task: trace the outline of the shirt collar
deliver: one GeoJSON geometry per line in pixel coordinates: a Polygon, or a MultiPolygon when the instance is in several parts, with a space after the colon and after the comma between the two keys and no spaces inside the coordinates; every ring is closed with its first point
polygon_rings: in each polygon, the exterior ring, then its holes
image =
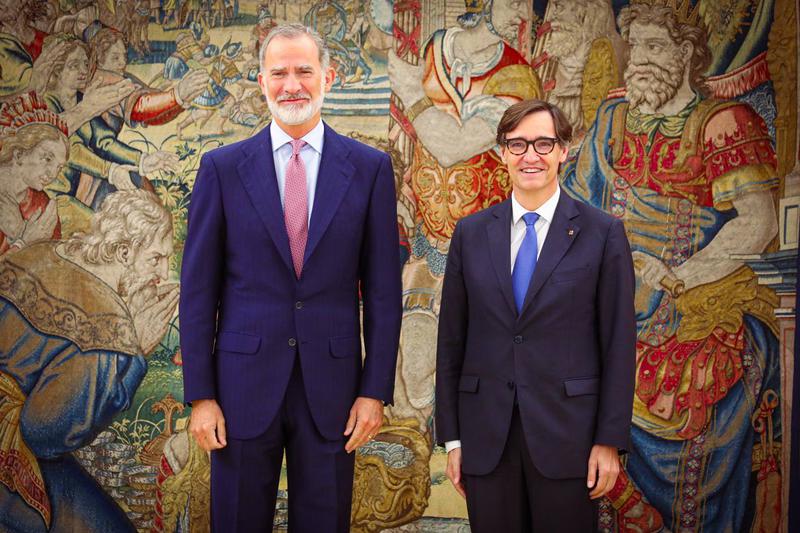
{"type": "MultiPolygon", "coordinates": [[[[320,154],[322,153],[324,134],[324,125],[322,120],[319,120],[316,126],[300,139],[304,141],[320,154]]],[[[270,125],[270,134],[273,153],[294,139],[288,134],[273,120],[270,125]]]]}
{"type": "MultiPolygon", "coordinates": [[[[560,195],[560,186],[557,186],[556,190],[550,198],[537,209],[533,211],[539,214],[540,219],[545,219],[548,223],[553,221],[554,214],[560,195]]],[[[523,216],[525,214],[530,212],[521,205],[517,200],[513,192],[511,196],[512,212],[512,222],[515,226],[523,216]]]]}

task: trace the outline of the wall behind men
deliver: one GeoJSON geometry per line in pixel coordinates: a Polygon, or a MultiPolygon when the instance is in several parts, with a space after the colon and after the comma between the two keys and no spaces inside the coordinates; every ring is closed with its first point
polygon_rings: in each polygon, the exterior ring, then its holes
{"type": "MultiPolygon", "coordinates": [[[[37,62],[56,60],[43,52],[56,41],[75,38],[87,42],[91,60],[92,38],[102,26],[117,28],[125,37],[125,60],[119,72],[133,81],[140,93],[167,93],[196,69],[209,74],[202,92],[168,120],[130,120],[131,101],[124,100],[104,110],[112,129],[101,132],[132,159],[138,186],[153,190],[172,214],[175,250],[170,260],[170,280],[178,281],[191,187],[203,152],[248,137],[268,124],[271,117],[256,83],[258,43],[275,23],[301,21],[319,30],[329,44],[338,79],[324,104],[323,119],[338,131],[391,153],[396,179],[404,290],[404,315],[394,406],[386,408],[384,429],[357,454],[352,531],[469,531],[464,503],[445,479],[446,454],[435,444],[432,424],[436,328],[447,245],[457,219],[506,199],[511,187],[492,140],[498,119],[510,102],[542,97],[564,108],[577,133],[564,174],[567,191],[624,219],[635,248],[676,269],[718,236],[727,240],[741,267],[682,294],[666,287],[649,287],[639,278],[638,306],[653,301],[667,318],[640,317],[637,399],[634,414],[634,448],[618,485],[600,507],[600,525],[605,531],[726,530],[787,531],[788,481],[793,395],[793,325],[798,223],[797,68],[797,4],[789,0],[646,2],[668,7],[684,23],[709,28],[704,44],[710,54],[708,103],[658,119],[666,125],[636,152],[636,130],[617,104],[627,99],[625,71],[630,61],[649,61],[629,55],[629,37],[654,38],[653,26],[622,35],[616,18],[629,1],[401,0],[252,1],[248,0],[139,0],[128,2],[69,0],[12,1],[0,15],[2,99],[36,88],[37,62]],[[723,233],[724,222],[742,215],[736,200],[756,190],[769,192],[775,202],[753,224],[777,220],[778,233],[761,249],[740,248],[723,233]],[[704,145],[693,153],[708,169],[686,187],[674,164],[676,153],[653,141],[659,136],[704,145]],[[744,159],[714,171],[712,157],[745,157],[735,150],[763,133],[761,186],[744,159]],[[142,157],[160,151],[175,155],[177,167],[146,171],[138,164],[142,157]],[[593,146],[609,148],[613,171],[591,155],[593,146]],[[722,116],[718,140],[706,125],[723,110],[739,110],[722,116]],[[702,410],[681,404],[696,389],[702,410]],[[655,227],[657,245],[635,240],[655,227]],[[620,172],[623,156],[642,164],[620,172]],[[666,209],[639,210],[649,199],[666,209]],[[702,217],[718,217],[717,225],[697,222],[702,217]],[[714,357],[700,353],[705,346],[713,347],[714,357]],[[649,368],[657,375],[655,381],[644,379],[649,368]],[[701,372],[705,363],[719,372],[701,372]]],[[[148,369],[128,408],[94,425],[86,441],[71,444],[60,457],[35,457],[32,462],[73,458],[110,498],[104,505],[120,507],[139,531],[208,531],[209,462],[185,431],[190,408],[182,403],[180,333],[178,313],[159,326],[167,332],[148,356],[148,369]]],[[[82,148],[117,164],[117,155],[73,134],[69,161],[46,189],[57,206],[62,239],[87,228],[106,194],[76,186],[103,180],[79,165],[82,148]]],[[[0,445],[0,497],[47,523],[53,508],[99,505],[93,500],[49,501],[50,479],[25,476],[8,444],[0,445]]],[[[287,527],[286,486],[281,482],[275,530],[287,527]]],[[[115,84],[120,78],[89,71],[91,89],[115,84]]],[[[20,408],[30,399],[10,391],[0,395],[20,408]]],[[[17,327],[2,344],[25,337],[25,328],[17,327]]],[[[0,443],[15,431],[9,424],[0,426],[0,443]]],[[[687,65],[670,65],[681,83],[687,65]]],[[[87,102],[100,97],[88,88],[81,92],[87,102]]],[[[74,395],[88,395],[76,378],[74,395]]],[[[157,117],[167,102],[150,110],[157,117]]]]}

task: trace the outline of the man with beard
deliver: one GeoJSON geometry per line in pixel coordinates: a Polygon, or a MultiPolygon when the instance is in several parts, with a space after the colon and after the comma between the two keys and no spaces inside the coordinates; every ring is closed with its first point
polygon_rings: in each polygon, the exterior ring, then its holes
{"type": "Polygon", "coordinates": [[[614,80],[614,85],[606,86],[601,98],[605,95],[605,91],[617,85],[622,71],[617,72],[618,64],[617,58],[621,56],[624,45],[616,30],[613,11],[610,0],[554,0],[549,2],[545,23],[550,23],[550,31],[537,39],[534,55],[539,57],[541,52],[546,53],[547,63],[537,71],[545,81],[551,76],[542,73],[552,72],[554,86],[547,94],[547,100],[564,111],[574,129],[575,136],[582,136],[587,126],[585,119],[587,111],[582,104],[586,95],[584,73],[592,51],[610,53],[604,65],[592,65],[605,71],[600,74],[602,78],[614,80]]]}
{"type": "Polygon", "coordinates": [[[145,358],[164,336],[178,299],[177,285],[158,286],[168,275],[168,261],[172,251],[172,217],[149,192],[125,191],[109,195],[102,209],[91,217],[91,230],[62,242],[41,242],[5,256],[0,263],[0,450],[0,530],[35,532],[56,531],[136,531],[124,513],[69,453],[91,442],[118,412],[127,409],[148,367],[145,358]]]}
{"type": "Polygon", "coordinates": [[[213,150],[203,156],[192,195],[183,263],[180,313],[185,399],[193,404],[189,429],[200,446],[211,453],[212,524],[215,531],[248,531],[271,528],[284,449],[291,495],[289,502],[290,529],[302,532],[349,532],[355,449],[376,435],[382,423],[384,403],[392,403],[401,310],[396,201],[391,160],[386,154],[338,134],[320,120],[323,98],[335,79],[325,43],[316,32],[297,23],[274,27],[261,45],[258,80],[273,117],[272,123],[252,138],[213,150]],[[363,363],[359,299],[363,302],[364,354],[363,363]]]}
{"type": "Polygon", "coordinates": [[[664,524],[669,530],[738,531],[745,527],[753,448],[752,413],[759,404],[761,390],[780,387],[774,382],[777,353],[774,293],[758,286],[752,271],[730,254],[760,254],[778,232],[772,193],[777,184],[776,159],[764,121],[745,103],[707,98],[703,76],[711,58],[697,10],[635,3],[619,12],[618,24],[631,49],[624,96],[604,101],[575,161],[564,170],[564,187],[571,194],[608,211],[625,221],[637,272],[637,376],[632,435],[633,448],[610,498],[616,511],[620,530],[657,531],[664,524]]]}

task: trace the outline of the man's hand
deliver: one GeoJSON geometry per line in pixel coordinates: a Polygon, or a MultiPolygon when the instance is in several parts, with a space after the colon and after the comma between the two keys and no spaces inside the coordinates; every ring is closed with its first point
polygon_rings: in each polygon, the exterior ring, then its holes
{"type": "Polygon", "coordinates": [[[194,69],[185,75],[177,84],[175,90],[178,98],[183,107],[188,107],[191,102],[205,90],[209,83],[210,77],[206,71],[201,69],[194,69]]]}
{"type": "MultiPolygon", "coordinates": [[[[149,305],[144,305],[140,302],[128,306],[132,308],[134,325],[142,351],[146,355],[152,352],[166,333],[169,325],[169,321],[173,314],[178,303],[179,293],[179,284],[162,284],[156,288],[155,298],[150,298],[149,305]]],[[[140,290],[152,290],[148,286],[140,290]]]]}
{"type": "Polygon", "coordinates": [[[109,182],[119,190],[134,190],[136,187],[131,178],[130,173],[138,170],[138,167],[133,165],[113,165],[110,174],[108,178],[109,182]]]}
{"type": "Polygon", "coordinates": [[[594,445],[591,450],[588,465],[587,487],[592,489],[589,495],[591,499],[596,499],[605,495],[613,488],[620,471],[620,465],[618,452],[616,448],[612,446],[600,445],[594,445]]]}
{"type": "Polygon", "coordinates": [[[345,450],[350,453],[376,436],[382,425],[383,419],[383,404],[380,400],[364,397],[357,397],[351,409],[344,433],[344,435],[350,437],[345,446],[345,450]]]}
{"type": "Polygon", "coordinates": [[[464,498],[466,498],[466,492],[463,483],[461,470],[462,462],[462,451],[460,447],[453,449],[448,453],[446,471],[446,475],[453,485],[456,491],[464,498]]]}
{"type": "Polygon", "coordinates": [[[661,261],[655,257],[637,250],[632,252],[632,257],[635,269],[645,284],[656,290],[664,290],[665,287],[661,284],[662,280],[676,280],[677,278],[670,268],[661,261]]]}
{"type": "Polygon", "coordinates": [[[222,411],[215,399],[204,399],[192,402],[192,410],[189,425],[189,431],[201,448],[207,452],[225,447],[227,443],[226,438],[225,421],[222,411]]]}
{"type": "Polygon", "coordinates": [[[104,84],[94,81],[90,83],[86,90],[81,104],[85,105],[85,110],[90,114],[90,118],[101,114],[119,103],[133,92],[136,88],[134,81],[124,78],[109,84],[104,84]]]}

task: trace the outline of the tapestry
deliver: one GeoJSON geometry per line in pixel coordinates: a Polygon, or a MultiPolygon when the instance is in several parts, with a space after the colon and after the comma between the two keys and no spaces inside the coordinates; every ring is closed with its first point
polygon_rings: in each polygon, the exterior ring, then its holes
{"type": "MultiPolygon", "coordinates": [[[[75,531],[210,532],[210,462],[186,431],[191,407],[183,403],[180,336],[179,277],[193,184],[202,153],[253,135],[271,121],[259,84],[258,46],[277,23],[302,21],[325,38],[337,78],[323,105],[323,120],[337,131],[389,153],[394,167],[403,278],[403,316],[394,398],[377,437],[357,450],[351,532],[469,532],[466,505],[445,476],[446,457],[433,423],[437,323],[449,240],[459,219],[509,198],[511,185],[494,138],[497,124],[508,105],[529,98],[545,99],[563,109],[576,132],[559,179],[564,192],[624,220],[636,270],[637,355],[631,450],[622,456],[622,475],[598,507],[601,532],[790,532],[789,507],[800,488],[790,484],[797,438],[794,346],[800,192],[798,133],[798,4],[790,0],[0,0],[0,531],[75,531]]],[[[279,487],[274,530],[287,530],[289,494],[284,476],[279,487]]]]}

